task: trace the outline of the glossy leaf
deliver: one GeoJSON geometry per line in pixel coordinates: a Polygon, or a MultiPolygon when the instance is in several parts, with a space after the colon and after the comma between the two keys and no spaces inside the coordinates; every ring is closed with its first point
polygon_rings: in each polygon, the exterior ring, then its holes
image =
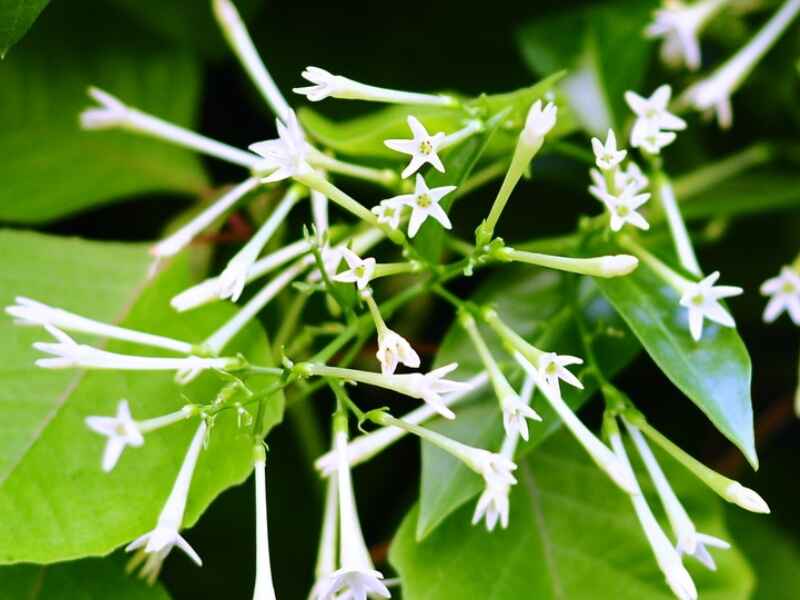
{"type": "Polygon", "coordinates": [[[0,66],[4,92],[0,100],[0,143],[5,148],[0,174],[4,184],[0,194],[0,220],[27,223],[48,221],[97,205],[136,194],[164,191],[197,194],[207,182],[199,159],[191,153],[159,141],[120,131],[80,131],[78,113],[93,104],[85,91],[93,84],[118,96],[128,104],[185,127],[195,125],[201,75],[196,60],[175,50],[166,50],[130,25],[128,20],[112,9],[105,14],[104,27],[95,27],[93,21],[85,18],[85,11],[60,2],[49,8],[31,36],[0,66]]]}
{"type": "Polygon", "coordinates": [[[50,0],[0,0],[0,58],[4,58],[9,48],[21,39],[33,24],[40,14],[48,4],[50,0]]]}
{"type": "Polygon", "coordinates": [[[161,584],[148,585],[145,581],[125,574],[123,557],[112,557],[103,559],[88,559],[46,566],[30,564],[0,567],[0,597],[4,600],[107,600],[111,598],[118,600],[169,600],[170,596],[161,584]]]}
{"type": "MultiPolygon", "coordinates": [[[[543,272],[532,269],[518,269],[512,274],[505,272],[492,280],[477,292],[475,301],[494,304],[502,319],[521,335],[544,350],[580,356],[584,354],[570,304],[564,302],[564,277],[554,272],[543,272]]],[[[450,514],[479,493],[483,486],[481,478],[450,455],[427,443],[423,443],[420,507],[416,533],[419,540],[425,538],[450,514]]],[[[590,280],[585,279],[581,294],[584,317],[595,336],[596,349],[607,376],[617,373],[638,354],[639,345],[590,280]]],[[[457,418],[453,421],[438,420],[431,424],[433,428],[465,443],[491,449],[499,449],[503,435],[502,418],[494,395],[488,387],[470,408],[456,410],[457,418]]],[[[459,363],[458,378],[466,379],[483,369],[466,335],[458,324],[454,324],[446,336],[436,359],[437,366],[455,361],[459,363]]],[[[537,394],[533,401],[534,408],[543,418],[543,422],[530,422],[530,442],[519,444],[518,455],[522,456],[541,443],[560,427],[560,420],[541,395],[537,394]]],[[[575,411],[584,404],[596,390],[596,380],[588,376],[583,381],[585,387],[583,391],[563,386],[564,399],[575,411]]],[[[490,330],[483,330],[494,356],[503,362],[510,358],[490,330]]],[[[580,377],[580,367],[574,370],[580,377]]]]}
{"type": "MultiPolygon", "coordinates": [[[[411,135],[406,121],[409,115],[414,115],[422,122],[431,134],[441,131],[450,134],[462,128],[468,119],[476,115],[487,119],[506,109],[511,109],[486,152],[489,157],[510,152],[530,106],[536,100],[542,98],[550,91],[563,74],[557,73],[531,86],[508,93],[484,96],[464,101],[464,109],[446,107],[397,105],[384,108],[364,116],[341,122],[333,122],[308,107],[301,108],[298,113],[301,122],[311,136],[332,149],[347,155],[377,157],[398,160],[402,156],[383,145],[386,139],[409,139],[411,135]]],[[[548,135],[548,139],[555,139],[574,130],[574,122],[569,111],[564,109],[563,102],[559,100],[559,119],[553,131],[548,135]]]]}
{"type": "MultiPolygon", "coordinates": [[[[184,389],[174,382],[173,373],[62,370],[48,371],[35,367],[34,361],[40,354],[31,347],[32,342],[50,337],[40,329],[15,326],[9,317],[0,320],[0,375],[4,383],[0,395],[3,418],[0,444],[0,513],[14,517],[0,520],[0,563],[61,561],[91,555],[103,555],[152,528],[168,494],[197,422],[186,422],[148,434],[143,448],[128,448],[110,475],[99,469],[104,440],[86,428],[84,420],[87,415],[112,415],[122,397],[129,401],[134,418],[144,419],[175,411],[187,402],[212,402],[221,382],[215,374],[206,373],[184,389]]],[[[0,275],[0,304],[8,306],[16,295],[24,295],[92,317],[197,343],[233,314],[231,306],[213,305],[185,315],[176,315],[167,302],[174,294],[198,281],[187,256],[182,255],[153,281],[146,279],[151,260],[144,246],[88,242],[27,233],[5,232],[0,235],[0,251],[15,258],[0,275]]],[[[234,410],[219,414],[207,451],[202,453],[192,486],[184,524],[191,527],[219,492],[246,479],[251,469],[252,443],[246,430],[238,430],[234,410]]],[[[262,330],[254,323],[235,340],[233,351],[241,351],[258,364],[269,364],[269,350],[262,330]]],[[[111,342],[106,347],[117,352],[152,355],[153,351],[125,343],[111,342]]],[[[268,403],[268,421],[273,424],[282,417],[283,399],[279,394],[268,403]]]]}
{"type": "MultiPolygon", "coordinates": [[[[521,462],[516,473],[519,483],[511,489],[509,529],[487,533],[482,525],[470,526],[473,506],[466,506],[450,516],[431,536],[419,543],[414,536],[417,508],[410,511],[393,540],[389,559],[401,576],[403,597],[408,600],[444,600],[468,598],[521,598],[586,600],[604,598],[619,600],[669,600],[674,597],[664,581],[627,497],[586,460],[582,450],[566,431],[549,439],[521,462]]],[[[713,551],[719,570],[713,573],[687,558],[701,598],[717,600],[746,600],[752,588],[752,574],[738,550],[713,551]]],[[[685,471],[665,459],[661,461],[675,489],[702,532],[728,539],[720,502],[685,471]]],[[[658,511],[657,499],[649,494],[651,507],[658,511]]],[[[646,474],[640,478],[646,487],[646,474]]]]}
{"type": "Polygon", "coordinates": [[[742,451],[754,468],[758,466],[753,430],[753,414],[750,395],[751,365],[748,353],[736,330],[705,320],[702,338],[698,343],[693,340],[688,329],[687,310],[678,304],[679,295],[645,265],[641,265],[629,276],[598,281],[599,288],[620,314],[656,363],[671,381],[701,409],[721,432],[742,451]]]}

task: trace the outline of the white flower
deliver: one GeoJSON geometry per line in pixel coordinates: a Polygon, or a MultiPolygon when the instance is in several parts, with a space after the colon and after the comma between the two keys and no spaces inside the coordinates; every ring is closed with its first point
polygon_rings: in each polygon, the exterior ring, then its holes
{"type": "Polygon", "coordinates": [[[631,188],[626,188],[617,196],[606,193],[601,193],[600,196],[610,214],[610,226],[613,232],[619,231],[626,223],[643,230],[649,229],[649,224],[637,210],[649,200],[650,193],[638,194],[631,188]]]}
{"type": "Polygon", "coordinates": [[[358,289],[362,290],[366,288],[373,275],[375,269],[376,263],[375,259],[370,257],[363,260],[357,255],[346,247],[342,247],[340,251],[350,269],[337,274],[333,278],[334,281],[348,283],[356,283],[358,289]]]}
{"type": "Polygon", "coordinates": [[[206,432],[206,423],[202,420],[192,440],[170,494],[159,516],[155,529],[139,537],[126,547],[126,551],[132,551],[143,547],[145,553],[149,555],[142,570],[142,576],[153,582],[157,576],[164,560],[175,545],[182,549],[198,566],[203,564],[199,556],[179,533],[182,522],[189,490],[193,474],[206,432]]]}
{"type": "Polygon", "coordinates": [[[527,419],[542,421],[541,416],[519,397],[515,394],[506,394],[501,401],[501,405],[503,416],[503,422],[506,436],[519,435],[526,441],[529,439],[529,432],[527,419]]]}
{"type": "Polygon", "coordinates": [[[391,594],[388,589],[381,581],[383,577],[382,573],[374,569],[353,571],[344,569],[339,569],[325,578],[320,584],[316,597],[320,600],[367,600],[368,596],[377,595],[384,598],[390,598],[391,594]]]}
{"type": "Polygon", "coordinates": [[[396,203],[400,203],[410,206],[412,210],[408,228],[408,235],[413,238],[424,222],[429,216],[434,218],[446,229],[452,229],[451,222],[439,203],[442,197],[456,189],[456,186],[443,186],[429,189],[423,177],[417,173],[415,192],[411,194],[397,196],[387,200],[396,203]]]}
{"type": "Polygon", "coordinates": [[[632,189],[632,191],[637,193],[644,189],[649,185],[649,181],[640,168],[635,162],[629,161],[625,170],[621,169],[616,172],[615,177],[618,189],[632,189]]]}
{"type": "Polygon", "coordinates": [[[769,507],[762,497],[758,493],[751,489],[745,487],[737,482],[732,482],[725,490],[724,497],[729,501],[749,511],[758,513],[767,514],[771,512],[769,507]]]}
{"type": "Polygon", "coordinates": [[[790,266],[783,266],[779,275],[764,282],[760,289],[761,295],[771,296],[764,311],[763,320],[768,323],[775,321],[785,310],[789,315],[794,324],[800,325],[800,273],[790,266]]]}
{"type": "Polygon", "coordinates": [[[509,458],[501,454],[492,452],[479,448],[463,445],[462,454],[462,459],[466,463],[476,472],[482,476],[487,487],[510,486],[518,482],[511,472],[517,469],[517,465],[509,458]]]}
{"type": "Polygon", "coordinates": [[[578,357],[567,355],[558,355],[552,352],[543,353],[539,358],[537,366],[540,377],[549,388],[560,393],[559,379],[579,389],[583,389],[583,385],[566,367],[570,365],[578,365],[583,364],[583,360],[578,357]]]}
{"type": "Polygon", "coordinates": [[[141,447],[144,443],[144,438],[136,423],[132,418],[127,400],[119,401],[116,417],[92,416],[87,417],[85,421],[87,426],[92,430],[108,438],[102,459],[102,469],[107,472],[113,469],[126,446],[141,447]]]}
{"type": "Polygon", "coordinates": [[[686,129],[686,122],[667,110],[671,95],[671,88],[667,83],[657,88],[649,98],[645,98],[632,91],[625,91],[625,99],[630,108],[638,116],[632,135],[633,140],[637,128],[650,128],[677,131],[686,129]]]}
{"type": "Polygon", "coordinates": [[[267,503],[264,448],[258,448],[254,466],[255,480],[256,532],[256,573],[253,600],[276,600],[272,575],[268,537],[267,503]]]}
{"type": "Polygon", "coordinates": [[[677,67],[684,63],[690,70],[697,70],[701,63],[701,52],[698,36],[702,28],[708,21],[724,4],[726,0],[701,0],[688,5],[680,0],[666,0],[663,6],[654,13],[654,21],[645,28],[645,36],[652,38],[664,38],[660,51],[662,61],[669,66],[677,67]]]}
{"type": "Polygon", "coordinates": [[[381,365],[382,374],[393,374],[399,362],[410,368],[418,368],[420,364],[420,358],[405,338],[387,327],[382,327],[378,333],[378,349],[376,356],[381,365]]]}
{"type": "Polygon", "coordinates": [[[251,267],[254,262],[254,258],[246,253],[240,253],[232,258],[217,279],[217,294],[220,299],[230,298],[231,302],[236,302],[240,297],[247,282],[248,274],[251,267]]]}
{"type": "Polygon", "coordinates": [[[632,131],[631,138],[631,146],[638,147],[651,154],[659,154],[662,149],[672,143],[676,138],[676,134],[671,131],[663,131],[643,120],[638,120],[632,131]]]}
{"type": "Polygon", "coordinates": [[[525,124],[520,136],[520,141],[530,147],[536,147],[540,146],[546,134],[555,126],[557,114],[557,106],[550,101],[543,109],[541,100],[538,100],[532,104],[527,115],[525,124]]]}
{"type": "Polygon", "coordinates": [[[480,497],[476,505],[472,520],[473,526],[485,518],[486,528],[490,532],[495,529],[496,525],[499,521],[503,529],[507,529],[509,518],[509,498],[510,486],[506,484],[497,484],[493,485],[487,485],[480,497]]]}
{"type": "Polygon", "coordinates": [[[613,130],[609,128],[605,144],[597,138],[592,138],[591,142],[596,159],[596,163],[599,168],[605,171],[614,169],[620,164],[627,154],[627,150],[617,150],[616,138],[613,130]]]}
{"type": "Polygon", "coordinates": [[[704,317],[714,321],[726,327],[735,327],[735,322],[731,315],[720,303],[720,299],[736,296],[743,292],[742,288],[733,286],[714,286],[715,282],[719,279],[720,273],[716,271],[699,282],[688,285],[685,289],[680,300],[680,304],[688,309],[689,328],[694,341],[700,341],[702,334],[704,317]]]}
{"type": "Polygon", "coordinates": [[[285,123],[279,119],[275,119],[280,138],[251,144],[248,149],[265,158],[264,170],[274,169],[270,175],[264,178],[262,182],[273,182],[309,173],[313,170],[307,162],[309,147],[294,111],[289,111],[285,123]]]}
{"type": "Polygon", "coordinates": [[[115,97],[95,87],[90,87],[88,93],[100,106],[87,109],[82,112],[80,116],[80,122],[83,129],[93,130],[106,129],[124,126],[128,120],[129,111],[125,104],[115,97]]]}
{"type": "Polygon", "coordinates": [[[449,419],[454,419],[455,415],[447,406],[440,395],[460,391],[468,388],[467,384],[443,378],[458,367],[458,363],[451,363],[425,374],[415,373],[394,376],[400,378],[408,378],[408,395],[421,399],[433,408],[441,415],[449,419]]]}
{"type": "Polygon", "coordinates": [[[301,74],[302,77],[314,85],[295,88],[292,91],[298,94],[306,96],[311,102],[317,102],[332,96],[347,89],[347,79],[332,74],[324,69],[312,66],[308,66],[301,74]]]}
{"type": "Polygon", "coordinates": [[[431,136],[421,122],[412,115],[407,116],[407,122],[414,138],[410,140],[401,140],[397,139],[385,140],[385,145],[391,149],[399,152],[411,155],[411,160],[401,174],[402,178],[406,178],[418,171],[423,164],[430,164],[441,173],[446,171],[437,153],[440,146],[445,139],[446,135],[442,131],[431,136]]]}
{"type": "Polygon", "coordinates": [[[395,198],[383,200],[379,205],[372,207],[371,212],[377,216],[379,223],[384,223],[393,229],[397,229],[400,223],[402,207],[405,205],[401,202],[398,202],[395,198]]]}
{"type": "Polygon", "coordinates": [[[706,547],[722,549],[730,549],[730,544],[723,540],[709,535],[696,532],[694,538],[694,544],[686,544],[679,541],[676,548],[679,554],[692,556],[707,568],[712,571],[716,571],[716,563],[706,547]]]}

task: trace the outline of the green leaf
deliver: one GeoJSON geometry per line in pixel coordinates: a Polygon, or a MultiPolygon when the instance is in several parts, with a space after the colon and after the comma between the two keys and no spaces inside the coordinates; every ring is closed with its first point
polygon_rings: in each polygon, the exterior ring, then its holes
{"type": "MultiPolygon", "coordinates": [[[[406,120],[411,113],[420,120],[431,133],[442,131],[450,134],[464,127],[465,121],[476,114],[484,118],[489,118],[506,109],[511,109],[486,151],[487,156],[496,156],[507,153],[513,146],[530,106],[535,100],[543,98],[564,74],[557,73],[531,86],[505,94],[487,95],[464,101],[464,109],[447,107],[392,105],[364,116],[345,121],[332,121],[307,107],[299,108],[298,117],[310,135],[329,148],[347,155],[400,160],[401,156],[385,146],[384,140],[395,138],[408,138],[410,134],[406,120]]],[[[564,109],[563,102],[559,101],[559,119],[554,129],[548,136],[548,140],[553,140],[572,131],[575,125],[569,111],[564,109]]]]}
{"type": "Polygon", "coordinates": [[[195,124],[201,79],[197,60],[176,50],[167,50],[137,29],[113,10],[104,14],[103,27],[96,27],[83,11],[59,2],[48,10],[32,35],[0,67],[4,93],[0,102],[0,142],[4,149],[4,159],[0,165],[0,177],[4,182],[0,197],[0,220],[27,223],[45,222],[123,197],[150,192],[198,193],[208,184],[199,159],[188,151],[132,133],[117,131],[80,131],[78,113],[94,103],[85,93],[90,84],[103,88],[130,105],[188,128],[195,124]]]}
{"type": "Polygon", "coordinates": [[[631,275],[598,281],[599,288],[620,314],[656,363],[672,382],[700,408],[723,434],[741,450],[754,468],[759,466],[754,444],[753,417],[750,393],[751,365],[748,353],[736,330],[720,326],[706,320],[701,341],[696,343],[689,334],[686,309],[680,306],[677,292],[656,275],[647,265],[641,264],[631,275]]]}
{"type": "Polygon", "coordinates": [[[649,45],[642,33],[654,3],[628,1],[623,3],[617,2],[577,10],[572,9],[539,18],[521,28],[517,37],[523,57],[533,71],[541,77],[568,67],[570,73],[558,86],[567,97],[570,105],[582,125],[592,134],[604,137],[607,129],[619,127],[627,113],[623,98],[624,90],[638,89],[643,79],[649,56],[649,45]]]}
{"type": "Polygon", "coordinates": [[[5,600],[107,600],[111,598],[118,600],[169,600],[170,596],[161,584],[148,585],[145,581],[126,574],[124,570],[122,556],[103,559],[89,559],[47,566],[31,565],[19,565],[0,568],[0,596],[5,600]]]}
{"type": "Polygon", "coordinates": [[[20,40],[33,24],[39,15],[48,4],[50,0],[0,0],[0,58],[5,58],[6,54],[10,47],[20,40]]]}
{"type": "Polygon", "coordinates": [[[800,597],[800,580],[797,576],[797,568],[800,563],[800,544],[785,531],[774,520],[740,510],[736,507],[729,507],[727,517],[728,527],[732,532],[735,542],[746,556],[756,574],[756,588],[750,600],[793,600],[800,597]]]}
{"type": "MultiPolygon", "coordinates": [[[[84,420],[87,415],[112,415],[120,398],[128,399],[135,419],[149,418],[176,410],[188,401],[204,404],[213,400],[222,380],[208,372],[183,389],[174,382],[173,373],[145,373],[112,371],[42,370],[33,364],[39,354],[30,344],[50,337],[39,328],[17,327],[7,318],[0,321],[0,376],[5,384],[0,391],[0,411],[4,416],[0,440],[0,512],[15,518],[0,520],[0,563],[61,561],[86,556],[104,555],[153,527],[198,423],[186,422],[148,434],[144,447],[127,449],[110,475],[99,469],[104,439],[86,428],[84,420]]],[[[144,246],[67,240],[30,233],[4,232],[0,235],[0,252],[15,259],[0,274],[0,304],[8,306],[16,295],[23,295],[91,317],[197,343],[232,315],[234,307],[217,304],[182,316],[174,313],[167,302],[174,294],[198,281],[188,256],[180,255],[153,282],[146,279],[151,260],[144,246]]],[[[238,430],[234,410],[222,412],[216,422],[207,451],[203,452],[192,484],[184,525],[192,526],[219,492],[246,479],[251,469],[252,442],[248,432],[238,430]]],[[[254,322],[238,337],[231,352],[239,351],[258,364],[269,364],[270,354],[262,329],[254,322]]],[[[274,424],[282,417],[283,399],[279,394],[268,403],[268,422],[274,424]]],[[[148,355],[154,352],[128,343],[108,343],[111,351],[148,355]]]]}
{"type": "MultiPolygon", "coordinates": [[[[668,600],[674,598],[665,583],[627,497],[612,484],[606,476],[587,461],[582,450],[566,431],[549,439],[520,464],[516,473],[519,483],[511,489],[509,529],[487,533],[482,525],[470,526],[473,506],[466,506],[454,514],[421,544],[415,540],[416,507],[408,514],[393,541],[389,559],[401,577],[405,600],[444,600],[470,598],[519,598],[587,600],[668,600]]],[[[719,600],[746,600],[752,588],[752,574],[738,550],[712,551],[718,564],[718,572],[709,572],[688,558],[686,563],[695,580],[701,598],[719,600]]],[[[663,464],[674,487],[701,531],[727,539],[719,500],[682,470],[664,459],[663,464]]],[[[650,493],[650,504],[656,511],[658,502],[650,493]]]]}
{"type": "MultiPolygon", "coordinates": [[[[443,160],[448,167],[444,174],[431,169],[426,173],[426,182],[429,188],[453,185],[457,187],[464,183],[485,151],[492,138],[499,127],[504,114],[502,113],[495,116],[486,126],[486,131],[475,135],[466,140],[453,149],[443,154],[443,160]]],[[[439,262],[444,239],[445,230],[438,222],[434,223],[432,219],[428,219],[422,226],[414,241],[414,246],[422,255],[434,264],[439,262]]],[[[455,200],[454,191],[443,198],[440,203],[445,212],[449,214],[455,200]]]]}
{"type": "MultiPolygon", "coordinates": [[[[506,271],[488,282],[477,293],[474,300],[481,303],[495,302],[495,307],[502,319],[521,335],[542,349],[580,356],[584,354],[577,331],[571,306],[566,304],[563,286],[564,276],[555,272],[542,272],[528,268],[520,268],[513,272],[506,271]]],[[[423,443],[420,507],[416,533],[418,539],[424,539],[450,514],[479,493],[483,486],[481,478],[449,454],[428,443],[423,443]]],[[[595,334],[596,349],[606,375],[610,376],[623,368],[638,354],[639,344],[604,299],[590,279],[585,279],[581,290],[581,303],[588,326],[595,334]]],[[[438,420],[432,423],[432,428],[465,443],[489,449],[499,449],[503,435],[502,418],[493,392],[487,387],[472,406],[456,410],[457,418],[453,421],[438,420]]],[[[482,370],[482,366],[462,328],[456,323],[446,335],[436,359],[437,367],[454,361],[459,363],[458,378],[465,379],[482,370]]],[[[540,444],[561,426],[559,418],[542,397],[538,394],[532,402],[543,421],[530,423],[530,441],[519,445],[518,455],[522,456],[540,444]]],[[[575,411],[584,404],[596,390],[595,378],[584,378],[585,390],[562,386],[563,398],[575,411]]],[[[495,357],[502,361],[507,355],[498,341],[488,329],[482,331],[495,357]]]]}

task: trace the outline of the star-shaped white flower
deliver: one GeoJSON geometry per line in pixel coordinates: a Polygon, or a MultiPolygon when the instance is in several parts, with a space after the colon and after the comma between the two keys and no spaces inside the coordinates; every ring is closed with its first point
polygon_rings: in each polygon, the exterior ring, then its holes
{"type": "Polygon", "coordinates": [[[698,35],[709,14],[707,7],[714,4],[720,5],[716,0],[696,2],[688,5],[680,0],[668,0],[662,7],[655,12],[653,22],[648,25],[645,30],[645,35],[650,38],[664,38],[660,51],[662,61],[669,66],[677,67],[684,63],[690,70],[697,70],[701,63],[701,52],[698,35]]]}
{"type": "Polygon", "coordinates": [[[649,224],[637,210],[648,201],[650,193],[638,194],[631,188],[626,188],[617,197],[604,192],[599,194],[610,214],[610,226],[613,232],[619,231],[626,223],[643,230],[649,229],[649,224]]]}
{"type": "Polygon", "coordinates": [[[470,455],[469,459],[474,469],[482,476],[487,487],[511,486],[518,482],[512,473],[518,466],[509,458],[500,454],[477,448],[470,447],[468,451],[470,455]]]}
{"type": "Polygon", "coordinates": [[[277,118],[276,122],[279,137],[276,139],[259,142],[250,145],[248,149],[265,158],[264,170],[274,169],[272,173],[263,179],[264,182],[273,182],[308,173],[313,171],[307,161],[309,147],[294,111],[289,111],[286,118],[286,123],[277,118]]]}
{"type": "Polygon", "coordinates": [[[112,470],[126,446],[141,447],[144,443],[144,438],[136,423],[132,418],[127,400],[122,399],[118,405],[116,417],[94,416],[88,416],[85,421],[87,426],[92,430],[108,438],[102,459],[102,469],[107,472],[112,470]]]}
{"type": "Polygon", "coordinates": [[[559,379],[579,389],[583,389],[583,385],[577,377],[569,371],[566,367],[570,365],[578,365],[583,364],[583,360],[578,357],[567,355],[561,355],[551,352],[541,354],[537,367],[540,377],[549,388],[560,392],[559,379]]]}
{"type": "Polygon", "coordinates": [[[676,549],[680,555],[685,555],[692,556],[707,568],[712,571],[716,571],[716,564],[707,547],[723,549],[728,549],[731,547],[729,543],[721,539],[705,534],[695,532],[693,538],[686,540],[679,540],[676,549]]]}
{"type": "Polygon", "coordinates": [[[627,154],[627,150],[617,150],[616,138],[613,130],[609,128],[605,144],[598,138],[592,138],[591,142],[595,156],[597,166],[604,171],[615,169],[620,164],[627,154]]]}
{"type": "Polygon", "coordinates": [[[795,324],[800,326],[800,274],[790,266],[783,266],[779,275],[764,282],[760,289],[761,295],[771,296],[763,314],[764,321],[770,323],[776,320],[785,310],[795,324]]]}
{"type": "Polygon", "coordinates": [[[700,341],[702,334],[704,317],[714,321],[726,327],[735,327],[735,321],[728,311],[720,304],[719,300],[743,294],[743,289],[735,286],[714,286],[715,282],[719,279],[720,273],[717,270],[699,282],[687,286],[680,300],[680,305],[688,309],[689,328],[694,341],[700,341]]]}
{"type": "Polygon", "coordinates": [[[446,213],[439,204],[440,200],[447,194],[455,190],[457,186],[443,186],[429,189],[422,175],[417,174],[415,190],[413,194],[400,195],[389,199],[390,202],[400,203],[410,206],[412,210],[408,227],[408,236],[413,238],[419,230],[426,219],[430,216],[440,223],[445,229],[451,229],[452,225],[446,213]]]}
{"type": "Polygon", "coordinates": [[[678,131],[686,128],[686,122],[667,110],[671,95],[671,88],[667,83],[657,88],[649,98],[645,98],[630,90],[625,92],[625,99],[630,108],[637,116],[637,121],[634,127],[634,132],[637,127],[648,127],[672,131],[678,131]]]}
{"type": "Polygon", "coordinates": [[[129,111],[125,104],[115,97],[95,87],[90,87],[87,93],[100,105],[84,110],[80,116],[80,122],[83,129],[92,130],[97,130],[113,128],[123,126],[127,123],[129,111]]]}
{"type": "Polygon", "coordinates": [[[538,147],[542,142],[546,134],[550,132],[556,123],[557,115],[557,107],[553,102],[548,102],[543,109],[541,100],[537,100],[531,106],[526,117],[526,121],[520,136],[520,141],[525,144],[531,147],[538,147]]]}
{"type": "Polygon", "coordinates": [[[662,149],[672,143],[676,138],[676,134],[672,131],[664,131],[643,120],[638,120],[633,129],[631,135],[631,146],[641,148],[645,151],[651,154],[659,154],[662,149]]]}
{"type": "Polygon", "coordinates": [[[509,498],[510,486],[504,484],[487,486],[477,502],[472,521],[473,526],[484,519],[487,531],[492,532],[499,521],[502,528],[507,529],[509,518],[509,498]]]}
{"type": "Polygon", "coordinates": [[[337,274],[333,278],[334,281],[349,283],[356,283],[357,287],[361,290],[365,289],[372,277],[375,269],[376,263],[375,259],[371,257],[362,259],[352,251],[346,247],[342,247],[340,251],[350,269],[337,274]]]}
{"type": "Polygon", "coordinates": [[[354,570],[340,569],[327,576],[324,580],[320,581],[316,599],[321,600],[367,600],[368,596],[376,595],[385,598],[390,598],[391,594],[386,586],[382,582],[383,574],[376,570],[354,570]]]}
{"type": "Polygon", "coordinates": [[[418,171],[425,164],[430,164],[438,171],[445,172],[445,168],[437,153],[439,148],[446,136],[442,131],[430,136],[423,124],[413,115],[409,115],[406,119],[413,136],[412,140],[401,140],[397,139],[385,140],[385,145],[391,149],[399,152],[411,155],[411,160],[401,174],[402,178],[406,178],[418,171]]]}
{"type": "Polygon", "coordinates": [[[402,208],[404,204],[393,199],[382,200],[379,205],[372,207],[371,212],[376,215],[379,223],[384,223],[393,229],[397,229],[400,223],[402,208]]]}
{"type": "Polygon", "coordinates": [[[518,435],[527,441],[529,438],[529,431],[527,419],[538,421],[542,420],[541,416],[518,396],[514,395],[506,395],[501,401],[504,427],[507,436],[518,435]]]}
{"type": "Polygon", "coordinates": [[[381,365],[381,370],[383,374],[393,374],[399,362],[411,368],[418,368],[420,364],[420,358],[405,338],[390,329],[383,327],[378,334],[378,349],[376,356],[381,365]]]}
{"type": "Polygon", "coordinates": [[[317,102],[334,95],[344,87],[342,84],[343,78],[335,75],[324,69],[312,66],[308,66],[301,74],[302,77],[314,85],[309,86],[293,88],[293,92],[306,96],[311,102],[317,102]]]}
{"type": "MultiPolygon", "coordinates": [[[[631,189],[632,192],[637,193],[645,189],[649,184],[649,180],[634,161],[629,161],[625,169],[617,169],[614,173],[614,182],[617,190],[631,189]]],[[[605,178],[599,169],[593,168],[589,170],[592,183],[589,187],[589,192],[597,199],[604,202],[603,194],[608,194],[608,189],[605,178]]]]}
{"type": "Polygon", "coordinates": [[[408,395],[422,399],[438,413],[448,419],[454,419],[455,415],[447,406],[440,395],[469,389],[470,385],[460,382],[443,378],[458,367],[458,363],[451,363],[425,374],[417,373],[398,375],[394,376],[407,379],[409,383],[406,390],[408,395]]]}
{"type": "Polygon", "coordinates": [[[202,566],[202,560],[197,553],[179,533],[175,527],[158,525],[155,529],[143,535],[132,542],[126,547],[126,551],[131,551],[143,548],[148,555],[140,575],[152,583],[158,575],[164,561],[174,547],[176,546],[189,556],[198,566],[202,566]]]}

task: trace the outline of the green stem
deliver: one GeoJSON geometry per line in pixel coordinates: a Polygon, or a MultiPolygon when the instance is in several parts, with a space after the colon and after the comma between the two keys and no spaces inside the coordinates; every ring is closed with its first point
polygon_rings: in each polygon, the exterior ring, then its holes
{"type": "Polygon", "coordinates": [[[630,251],[649,266],[660,277],[677,291],[682,294],[686,289],[686,287],[694,283],[678,274],[654,255],[649,252],[627,235],[617,237],[620,245],[630,251]]]}

